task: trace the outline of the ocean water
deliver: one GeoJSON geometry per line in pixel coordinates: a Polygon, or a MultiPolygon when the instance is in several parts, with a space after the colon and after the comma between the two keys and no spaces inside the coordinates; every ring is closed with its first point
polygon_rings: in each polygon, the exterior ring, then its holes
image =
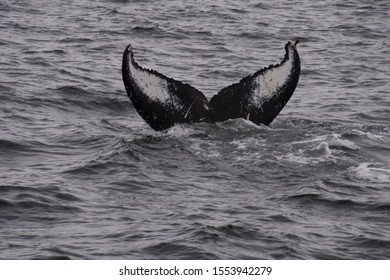
{"type": "Polygon", "coordinates": [[[390,259],[390,2],[356,0],[294,1],[211,1],[39,0],[35,1],[1,0],[0,5],[0,259],[390,259]],[[222,88],[263,67],[280,62],[284,55],[284,43],[298,39],[302,68],[301,77],[294,95],[270,127],[260,126],[238,119],[215,124],[178,125],[165,132],[154,132],[135,112],[126,94],[121,77],[121,58],[126,45],[132,43],[138,64],[194,86],[210,98],[222,88]]]}

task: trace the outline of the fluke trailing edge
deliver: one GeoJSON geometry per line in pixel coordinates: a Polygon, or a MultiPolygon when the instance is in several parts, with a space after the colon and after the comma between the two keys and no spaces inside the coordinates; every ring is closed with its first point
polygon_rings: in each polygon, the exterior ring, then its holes
{"type": "Polygon", "coordinates": [[[179,123],[212,122],[218,122],[236,118],[245,118],[258,125],[262,124],[269,125],[283,108],[292,95],[297,85],[300,74],[300,61],[297,49],[298,40],[294,43],[288,42],[285,46],[285,56],[281,63],[276,65],[271,65],[258,71],[252,75],[245,77],[239,82],[226,87],[208,101],[204,94],[189,85],[165,76],[156,71],[142,68],[134,59],[132,47],[128,45],[123,53],[122,72],[124,84],[128,95],[134,107],[141,117],[155,130],[165,130],[179,123]]]}

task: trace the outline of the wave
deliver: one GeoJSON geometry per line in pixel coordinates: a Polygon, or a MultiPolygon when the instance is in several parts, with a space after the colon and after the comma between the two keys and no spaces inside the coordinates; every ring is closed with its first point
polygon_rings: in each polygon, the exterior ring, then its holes
{"type": "Polygon", "coordinates": [[[0,153],[20,152],[30,151],[31,149],[32,148],[28,145],[24,144],[14,141],[2,139],[0,139],[0,153]]]}
{"type": "Polygon", "coordinates": [[[75,213],[82,212],[81,208],[77,204],[83,200],[78,197],[70,193],[62,191],[58,188],[44,187],[33,187],[13,185],[0,185],[0,193],[2,197],[0,200],[0,219],[4,220],[27,219],[36,220],[34,219],[49,220],[57,219],[56,213],[75,213]]]}
{"type": "Polygon", "coordinates": [[[184,244],[180,244],[180,242],[170,241],[172,242],[163,242],[143,248],[143,251],[149,255],[149,258],[158,259],[217,259],[217,256],[207,250],[202,250],[199,246],[193,245],[184,244]]]}
{"type": "Polygon", "coordinates": [[[14,103],[24,103],[33,107],[35,107],[59,109],[66,112],[73,113],[75,115],[82,112],[85,110],[92,112],[103,112],[113,114],[118,114],[122,115],[130,110],[133,110],[125,95],[121,96],[119,92],[104,96],[100,92],[96,92],[75,86],[63,86],[53,90],[47,95],[36,95],[20,100],[13,100],[14,103]]]}
{"type": "Polygon", "coordinates": [[[363,181],[382,184],[386,184],[390,183],[390,168],[382,168],[377,165],[379,164],[365,162],[364,163],[360,163],[357,167],[351,167],[349,170],[353,175],[356,178],[363,181]]]}

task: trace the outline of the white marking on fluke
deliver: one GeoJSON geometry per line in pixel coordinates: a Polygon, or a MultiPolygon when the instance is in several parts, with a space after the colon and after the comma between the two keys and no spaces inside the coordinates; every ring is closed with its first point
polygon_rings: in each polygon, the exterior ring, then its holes
{"type": "Polygon", "coordinates": [[[130,60],[129,65],[131,74],[134,81],[139,89],[149,98],[153,101],[164,103],[168,102],[170,99],[170,95],[168,91],[168,83],[164,80],[157,76],[142,69],[136,69],[130,60]]]}
{"type": "Polygon", "coordinates": [[[195,99],[190,106],[187,111],[184,117],[184,118],[188,118],[187,117],[192,107],[197,100],[198,99],[195,99]]]}
{"type": "MultiPolygon", "coordinates": [[[[253,90],[253,94],[251,99],[251,103],[256,106],[260,108],[264,101],[269,100],[278,93],[282,86],[286,84],[290,77],[294,61],[293,51],[289,48],[288,50],[289,54],[289,59],[282,64],[267,70],[260,74],[255,81],[255,87],[253,90]]],[[[295,47],[295,45],[292,46],[295,47]]]]}

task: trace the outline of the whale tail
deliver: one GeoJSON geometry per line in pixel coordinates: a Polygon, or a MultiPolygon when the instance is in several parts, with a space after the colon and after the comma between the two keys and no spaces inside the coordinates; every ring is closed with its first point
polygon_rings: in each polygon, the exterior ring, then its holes
{"type": "Polygon", "coordinates": [[[249,76],[245,77],[239,82],[231,85],[223,89],[208,102],[207,98],[199,91],[191,86],[167,77],[154,70],[144,69],[135,62],[130,44],[125,50],[123,56],[122,71],[123,79],[127,93],[135,109],[146,122],[155,130],[165,130],[179,123],[212,122],[219,122],[235,118],[245,118],[258,125],[262,124],[269,125],[281,111],[292,95],[297,85],[300,74],[300,61],[296,46],[298,41],[292,43],[288,42],[285,46],[285,56],[281,63],[264,68],[249,76]]]}

